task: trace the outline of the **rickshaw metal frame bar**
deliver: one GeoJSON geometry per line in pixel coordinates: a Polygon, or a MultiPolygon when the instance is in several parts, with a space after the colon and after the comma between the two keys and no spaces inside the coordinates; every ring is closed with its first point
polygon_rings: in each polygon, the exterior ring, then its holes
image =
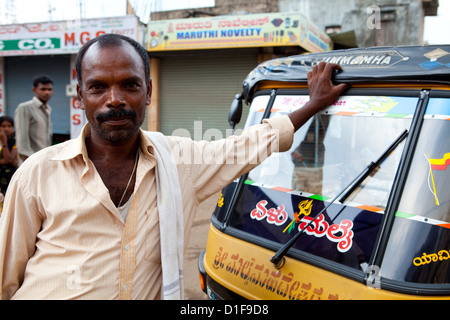
{"type": "MultiPolygon", "coordinates": [[[[395,214],[400,202],[400,197],[403,191],[408,176],[408,172],[412,162],[417,143],[424,120],[424,116],[427,108],[430,94],[430,90],[421,90],[414,116],[410,127],[410,131],[403,150],[403,154],[396,175],[394,179],[391,193],[386,206],[385,217],[382,221],[377,237],[377,241],[375,244],[370,261],[368,270],[380,270],[381,265],[395,218],[395,214]]],[[[368,272],[366,280],[367,281],[374,276],[368,272]]]]}
{"type": "MultiPolygon", "coordinates": [[[[221,231],[224,231],[228,225],[231,218],[233,212],[241,195],[245,182],[248,176],[248,172],[240,177],[231,199],[230,204],[224,218],[224,220],[220,228],[221,231]]],[[[269,100],[262,117],[261,124],[265,118],[266,119],[270,117],[271,111],[275,101],[277,89],[272,89],[271,91],[269,100]]]]}

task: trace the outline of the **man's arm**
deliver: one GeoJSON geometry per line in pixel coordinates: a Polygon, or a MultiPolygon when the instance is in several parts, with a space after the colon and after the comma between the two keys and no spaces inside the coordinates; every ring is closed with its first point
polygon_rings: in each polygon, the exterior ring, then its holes
{"type": "Polygon", "coordinates": [[[36,237],[41,228],[42,222],[42,218],[35,204],[35,199],[24,186],[22,179],[22,173],[19,169],[13,177],[9,185],[8,190],[0,220],[0,299],[6,300],[11,298],[21,285],[24,279],[24,274],[29,258],[34,254],[36,246],[36,237]]]}
{"type": "Polygon", "coordinates": [[[310,100],[305,106],[293,112],[288,115],[292,122],[296,131],[312,117],[318,112],[332,104],[349,86],[348,84],[344,84],[334,85],[332,82],[332,75],[335,70],[341,70],[340,65],[322,62],[321,62],[318,65],[314,66],[312,70],[308,72],[308,84],[310,100]]]}

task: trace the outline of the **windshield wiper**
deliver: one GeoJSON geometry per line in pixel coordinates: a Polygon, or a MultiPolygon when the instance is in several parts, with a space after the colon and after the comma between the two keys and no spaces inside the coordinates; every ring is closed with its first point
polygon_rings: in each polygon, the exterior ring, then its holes
{"type": "MultiPolygon", "coordinates": [[[[354,180],[341,191],[337,194],[335,198],[333,199],[300,231],[278,250],[274,256],[269,259],[274,264],[276,268],[281,268],[284,264],[284,257],[289,250],[305,230],[325,211],[343,194],[344,194],[340,200],[341,204],[373,171],[381,165],[381,164],[396,148],[406,137],[408,134],[408,130],[405,129],[401,135],[397,138],[394,141],[383,153],[375,162],[371,162],[354,180]]],[[[334,218],[336,219],[340,213],[334,218]]]]}

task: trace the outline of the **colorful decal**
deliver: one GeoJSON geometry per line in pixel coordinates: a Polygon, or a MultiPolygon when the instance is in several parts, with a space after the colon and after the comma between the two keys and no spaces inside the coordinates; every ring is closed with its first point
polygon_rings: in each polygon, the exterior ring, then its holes
{"type": "MultiPolygon", "coordinates": [[[[294,219],[285,230],[284,228],[283,234],[289,227],[290,231],[295,227],[295,223],[299,223],[298,230],[301,231],[306,228],[305,234],[319,238],[326,236],[329,241],[337,243],[337,247],[338,251],[343,253],[348,251],[352,247],[354,232],[352,231],[353,223],[351,220],[344,220],[337,224],[330,225],[325,219],[325,215],[321,214],[316,218],[308,217],[311,211],[313,205],[311,200],[304,200],[299,205],[300,212],[294,214],[294,219]],[[300,220],[299,215],[305,215],[300,220]]],[[[267,209],[266,206],[269,202],[265,200],[262,200],[257,203],[256,208],[250,212],[250,218],[260,221],[265,219],[267,223],[280,226],[286,222],[288,218],[288,214],[285,210],[285,207],[282,203],[276,210],[275,208],[267,209]]]]}
{"type": "Polygon", "coordinates": [[[282,203],[277,209],[274,208],[266,209],[266,205],[267,205],[269,201],[263,200],[258,202],[255,209],[251,211],[250,215],[252,219],[255,219],[259,221],[266,219],[267,223],[272,224],[279,226],[285,223],[288,217],[286,210],[285,212],[285,207],[282,203]]]}
{"type": "Polygon", "coordinates": [[[433,170],[433,164],[432,164],[428,154],[425,156],[429,164],[430,169],[429,172],[428,183],[428,187],[430,191],[433,195],[435,199],[436,205],[439,206],[439,202],[436,191],[435,183],[432,168],[433,170]],[[430,179],[431,177],[432,187],[431,189],[430,183],[430,179]]]}
{"type": "MultiPolygon", "coordinates": [[[[323,114],[339,116],[354,116],[396,118],[412,118],[415,112],[418,99],[413,97],[374,96],[341,96],[327,108],[322,111],[323,114]]],[[[309,96],[285,95],[277,95],[274,104],[272,108],[272,112],[289,113],[305,106],[309,100],[309,96]]],[[[267,106],[268,96],[256,96],[250,107],[250,113],[255,112],[263,112],[267,106]]],[[[437,106],[432,109],[439,112],[443,109],[448,110],[447,106],[444,108],[437,106]]],[[[426,117],[436,119],[435,114],[426,117]]]]}
{"type": "Polygon", "coordinates": [[[436,190],[434,177],[433,172],[433,170],[444,171],[448,168],[447,167],[450,163],[450,153],[446,153],[441,159],[430,159],[428,154],[424,154],[424,155],[427,160],[429,165],[428,186],[428,187],[430,191],[433,195],[435,199],[436,205],[439,206],[439,201],[436,190]],[[431,180],[431,185],[430,183],[431,180]]]}
{"type": "Polygon", "coordinates": [[[409,213],[398,211],[396,213],[396,217],[404,218],[405,219],[412,220],[428,224],[445,228],[450,229],[450,223],[443,221],[417,215],[409,213]]]}
{"type": "MultiPolygon", "coordinates": [[[[437,48],[423,55],[430,60],[419,64],[422,67],[428,70],[434,69],[444,65],[444,64],[440,63],[442,62],[436,61],[440,58],[445,56],[449,54],[448,52],[439,48],[437,48]]],[[[449,63],[448,65],[447,63],[447,67],[450,67],[449,63]]]]}
{"type": "Polygon", "coordinates": [[[306,228],[305,233],[320,238],[326,236],[329,241],[337,243],[337,248],[339,252],[344,253],[348,251],[352,247],[353,241],[352,241],[354,234],[352,230],[353,226],[353,221],[345,219],[338,224],[330,225],[325,219],[324,215],[320,214],[314,221],[312,217],[306,217],[302,218],[298,229],[300,231],[306,228]],[[307,227],[307,226],[312,220],[313,222],[307,227]]]}
{"type": "Polygon", "coordinates": [[[304,200],[299,203],[298,207],[300,211],[298,213],[294,211],[294,220],[284,229],[283,233],[285,233],[287,229],[289,234],[294,228],[295,230],[295,225],[301,222],[300,220],[300,216],[303,215],[307,216],[311,213],[312,205],[313,207],[312,202],[314,200],[304,200]]]}
{"type": "Polygon", "coordinates": [[[373,111],[387,113],[399,103],[395,101],[394,100],[394,99],[390,97],[386,97],[380,96],[382,97],[368,97],[365,99],[361,101],[361,105],[356,106],[356,109],[360,109],[367,112],[368,111],[373,111]]]}
{"type": "MultiPolygon", "coordinates": [[[[396,217],[417,221],[445,228],[450,229],[450,223],[413,214],[399,211],[396,212],[396,217]]],[[[316,200],[322,201],[326,201],[331,198],[323,196],[295,190],[291,189],[285,189],[283,192],[293,195],[305,197],[316,200]]],[[[346,206],[355,208],[370,212],[377,213],[383,215],[385,211],[381,208],[365,205],[360,204],[352,202],[346,202],[346,206]]],[[[258,183],[250,180],[246,180],[246,184],[262,188],[273,190],[280,191],[278,187],[258,183]]]]}
{"type": "Polygon", "coordinates": [[[219,207],[221,208],[224,204],[224,200],[223,193],[221,193],[218,200],[218,205],[217,203],[218,207],[219,207]]]}
{"type": "Polygon", "coordinates": [[[413,260],[413,264],[416,266],[420,266],[432,263],[432,262],[436,262],[450,259],[450,250],[442,250],[437,253],[430,254],[422,253],[424,254],[420,257],[415,257],[413,260]]]}
{"type": "MultiPolygon", "coordinates": [[[[341,116],[363,116],[393,118],[413,118],[417,103],[417,98],[409,97],[369,96],[342,96],[331,105],[322,111],[323,114],[341,116]]],[[[309,96],[295,95],[277,95],[275,102],[272,108],[272,112],[289,113],[305,106],[309,100],[309,96]]],[[[442,98],[432,98],[429,102],[424,119],[431,120],[450,120],[450,115],[449,100],[442,98]]],[[[253,115],[256,113],[262,113],[265,109],[269,99],[269,95],[262,95],[254,98],[250,107],[249,115],[253,115]]],[[[250,121],[255,119],[249,117],[246,123],[256,123],[250,121]]]]}
{"type": "Polygon", "coordinates": [[[339,298],[338,293],[328,293],[321,287],[315,288],[311,282],[304,282],[298,281],[295,273],[291,272],[285,274],[278,270],[274,270],[273,264],[269,262],[266,263],[257,261],[254,256],[241,256],[237,253],[226,251],[220,246],[214,259],[213,268],[217,270],[221,269],[226,271],[232,276],[243,281],[243,284],[248,287],[248,291],[253,291],[254,288],[265,290],[270,294],[274,294],[282,298],[293,300],[319,300],[323,299],[338,300],[339,298]]]}
{"type": "Polygon", "coordinates": [[[448,165],[450,164],[450,153],[446,153],[441,159],[429,159],[430,164],[432,169],[435,170],[446,170],[448,165]]]}

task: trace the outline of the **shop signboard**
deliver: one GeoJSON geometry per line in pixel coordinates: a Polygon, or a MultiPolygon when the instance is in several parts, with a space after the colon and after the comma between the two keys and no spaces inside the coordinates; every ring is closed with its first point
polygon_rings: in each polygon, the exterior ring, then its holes
{"type": "Polygon", "coordinates": [[[131,15],[122,17],[68,21],[33,23],[9,25],[0,25],[0,56],[48,55],[49,54],[76,54],[82,45],[91,39],[106,33],[122,34],[137,40],[139,35],[139,22],[136,16],[131,15]]]}
{"type": "Polygon", "coordinates": [[[264,13],[262,14],[218,16],[203,18],[198,18],[152,21],[148,25],[147,46],[149,52],[164,51],[227,48],[258,47],[291,46],[300,46],[310,52],[320,52],[332,50],[332,44],[329,37],[300,13],[264,13]]]}

